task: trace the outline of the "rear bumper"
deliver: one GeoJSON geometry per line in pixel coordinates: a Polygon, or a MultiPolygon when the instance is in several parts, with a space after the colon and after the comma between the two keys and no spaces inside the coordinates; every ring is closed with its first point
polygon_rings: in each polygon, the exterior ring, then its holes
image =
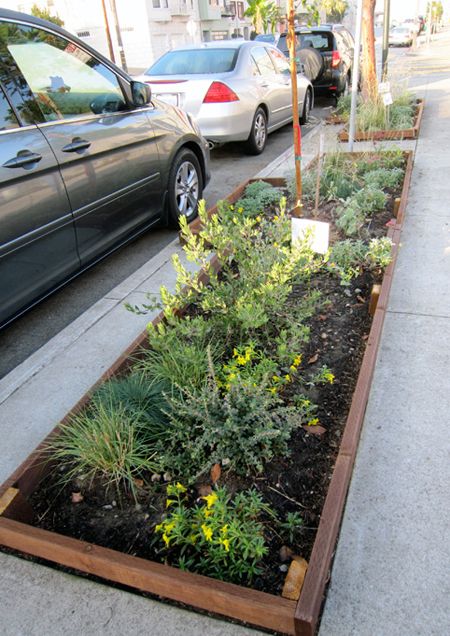
{"type": "Polygon", "coordinates": [[[197,116],[197,122],[200,128],[202,135],[209,141],[216,143],[224,143],[234,141],[242,141],[247,140],[250,133],[253,117],[253,113],[243,109],[242,102],[229,102],[231,103],[211,104],[202,104],[199,112],[197,116]]]}

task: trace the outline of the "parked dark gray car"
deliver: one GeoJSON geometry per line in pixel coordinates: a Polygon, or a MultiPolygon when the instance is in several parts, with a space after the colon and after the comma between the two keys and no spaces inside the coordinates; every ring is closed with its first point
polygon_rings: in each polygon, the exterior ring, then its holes
{"type": "Polygon", "coordinates": [[[208,146],[192,118],[177,108],[151,98],[149,86],[133,80],[119,68],[64,30],[50,23],[24,14],[0,9],[0,328],[27,308],[118,247],[159,222],[176,224],[181,214],[193,219],[197,213],[197,203],[210,176],[208,146]]]}

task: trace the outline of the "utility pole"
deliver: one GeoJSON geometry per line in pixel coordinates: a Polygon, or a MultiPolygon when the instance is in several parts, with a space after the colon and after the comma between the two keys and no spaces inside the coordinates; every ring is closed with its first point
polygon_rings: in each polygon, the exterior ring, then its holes
{"type": "Polygon", "coordinates": [[[388,61],[389,39],[390,13],[390,0],[384,0],[384,9],[383,32],[382,57],[382,71],[381,76],[383,81],[386,81],[387,77],[388,68],[387,59],[388,61]]]}
{"type": "Polygon", "coordinates": [[[105,0],[102,0],[102,6],[105,24],[106,34],[109,53],[111,61],[115,63],[115,58],[114,53],[111,36],[108,18],[105,2],[105,0]]]}
{"type": "Polygon", "coordinates": [[[356,22],[355,29],[355,42],[353,68],[351,98],[351,108],[349,124],[349,144],[348,148],[351,153],[353,149],[355,131],[356,117],[357,95],[359,80],[360,53],[361,41],[362,9],[362,4],[363,0],[358,0],[357,3],[356,22]]]}
{"type": "Polygon", "coordinates": [[[115,25],[117,41],[120,55],[122,69],[128,72],[128,70],[124,51],[122,38],[118,18],[116,4],[116,0],[110,0],[111,9],[113,14],[113,17],[115,25]]]}

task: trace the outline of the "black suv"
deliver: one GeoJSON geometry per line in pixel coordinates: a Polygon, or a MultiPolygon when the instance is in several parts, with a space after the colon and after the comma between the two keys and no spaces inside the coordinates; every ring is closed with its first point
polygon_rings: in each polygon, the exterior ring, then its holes
{"type": "MultiPolygon", "coordinates": [[[[305,73],[312,82],[316,93],[325,93],[337,98],[348,93],[351,80],[354,50],[354,43],[353,36],[344,26],[336,24],[323,24],[315,27],[297,27],[296,32],[296,54],[305,67],[305,73]]],[[[287,42],[287,33],[281,33],[277,43],[278,48],[289,56],[287,42]]]]}

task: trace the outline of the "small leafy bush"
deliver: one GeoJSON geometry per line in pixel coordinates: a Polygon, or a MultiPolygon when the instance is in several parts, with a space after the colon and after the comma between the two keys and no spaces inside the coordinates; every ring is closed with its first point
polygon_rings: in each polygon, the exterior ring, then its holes
{"type": "Polygon", "coordinates": [[[230,385],[225,394],[218,386],[215,378],[211,378],[208,384],[201,392],[193,393],[185,390],[181,397],[171,397],[171,410],[169,415],[168,440],[165,448],[164,463],[176,474],[182,475],[191,482],[207,471],[213,463],[222,463],[240,474],[259,473],[263,470],[264,464],[278,454],[285,455],[289,452],[288,443],[293,430],[303,423],[303,415],[300,409],[283,405],[276,391],[272,391],[272,382],[267,378],[254,387],[247,379],[237,377],[230,385]]]}
{"type": "Polygon", "coordinates": [[[342,285],[349,285],[352,279],[359,274],[367,252],[367,248],[362,240],[352,240],[348,239],[334,244],[330,251],[328,259],[328,265],[329,269],[340,277],[342,285]]]}
{"type": "Polygon", "coordinates": [[[390,169],[384,168],[378,168],[368,172],[365,178],[365,183],[368,187],[379,190],[385,188],[396,188],[401,182],[403,178],[404,172],[401,168],[394,168],[390,169]]]}
{"type": "Polygon", "coordinates": [[[344,205],[338,207],[336,211],[338,215],[336,222],[336,226],[344,232],[346,236],[353,236],[359,233],[360,230],[364,224],[365,220],[365,216],[358,203],[358,202],[353,199],[349,199],[344,205]]]}
{"type": "Polygon", "coordinates": [[[272,186],[272,185],[263,181],[255,181],[247,186],[245,190],[244,196],[231,208],[237,210],[242,209],[242,213],[246,216],[255,217],[262,213],[267,207],[275,206],[279,203],[282,193],[280,189],[272,186]]]}
{"type": "Polygon", "coordinates": [[[253,490],[242,492],[232,497],[225,487],[220,488],[201,498],[202,502],[190,507],[185,487],[178,483],[167,486],[167,515],[155,528],[155,532],[162,542],[168,561],[182,569],[233,582],[251,582],[253,578],[261,573],[259,563],[268,551],[265,541],[263,524],[261,520],[262,515],[274,517],[274,513],[263,501],[261,495],[253,490]]]}
{"type": "Polygon", "coordinates": [[[391,253],[392,247],[392,240],[388,237],[376,238],[370,240],[366,256],[366,260],[370,266],[384,268],[388,266],[392,259],[391,253]]]}

